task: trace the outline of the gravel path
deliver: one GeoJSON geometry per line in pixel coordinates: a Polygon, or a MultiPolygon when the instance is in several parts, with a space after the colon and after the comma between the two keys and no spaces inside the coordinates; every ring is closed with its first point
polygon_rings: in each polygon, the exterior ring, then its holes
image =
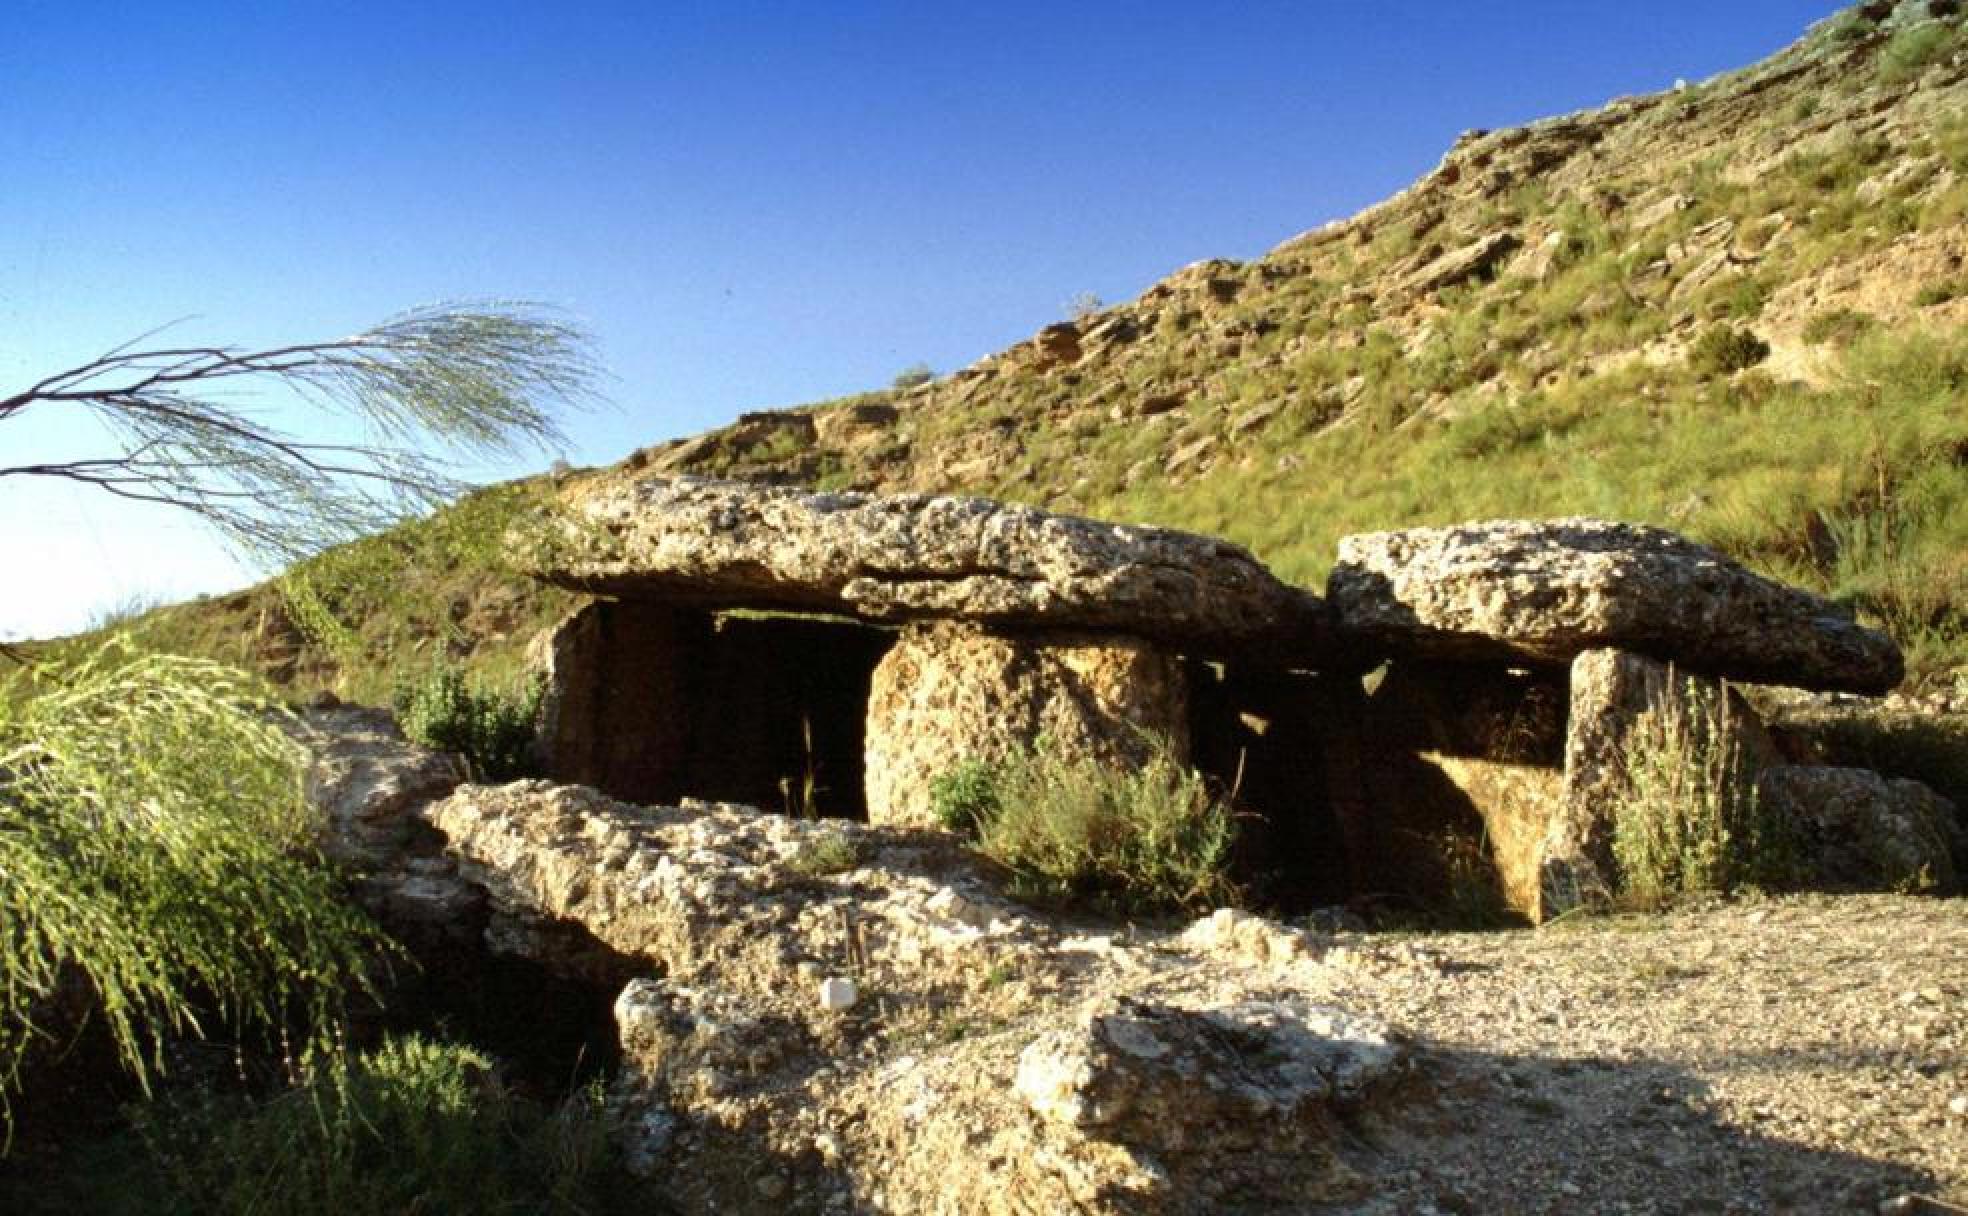
{"type": "MultiPolygon", "coordinates": [[[[1568,1212],[1657,1213],[1968,1211],[1968,900],[1807,896],[1694,906],[1660,917],[1583,920],[1534,932],[1416,935],[1399,943],[1418,966],[1336,969],[1330,996],[1350,1009],[1378,1014],[1407,1030],[1439,1060],[1430,1094],[1358,1129],[1347,1158],[1371,1183],[1372,1198],[1347,1210],[1380,1213],[1568,1212]]],[[[1387,935],[1359,935],[1360,949],[1385,954],[1387,935]]]]}

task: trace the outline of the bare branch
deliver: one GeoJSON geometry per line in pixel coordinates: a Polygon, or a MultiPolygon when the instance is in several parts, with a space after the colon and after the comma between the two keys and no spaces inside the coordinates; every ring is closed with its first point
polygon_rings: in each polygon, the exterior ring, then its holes
{"type": "Polygon", "coordinates": [[[419,309],[347,338],[249,351],[197,345],[135,350],[151,333],[0,400],[0,422],[30,407],[88,411],[123,441],[120,453],[79,460],[0,467],[0,476],[37,476],[75,480],[126,498],[187,509],[257,555],[293,559],[447,501],[464,487],[446,472],[448,455],[498,455],[531,444],[546,449],[561,439],[554,410],[590,401],[597,368],[589,340],[577,327],[534,305],[497,303],[419,309]],[[252,416],[214,390],[236,381],[252,386],[285,387],[312,403],[357,418],[368,437],[352,443],[306,443],[252,416]]]}

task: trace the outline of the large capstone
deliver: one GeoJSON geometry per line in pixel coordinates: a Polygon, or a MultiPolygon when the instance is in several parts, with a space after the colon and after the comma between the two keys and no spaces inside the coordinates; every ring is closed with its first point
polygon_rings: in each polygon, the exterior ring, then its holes
{"type": "Polygon", "coordinates": [[[1281,583],[1244,550],[1221,540],[1168,530],[1115,525],[976,498],[811,493],[780,487],[689,478],[600,478],[568,486],[555,509],[514,534],[525,565],[540,579],[572,589],[680,604],[823,612],[883,621],[943,618],[1014,627],[1113,631],[1163,642],[1193,656],[1252,650],[1310,652],[1323,634],[1323,607],[1313,595],[1281,583]]]}
{"type": "Polygon", "coordinates": [[[1005,634],[957,624],[910,626],[876,667],[868,704],[865,767],[868,819],[876,824],[932,826],[931,783],[969,761],[989,762],[1037,745],[1066,758],[1087,758],[1119,766],[1140,763],[1158,743],[1186,758],[1188,747],[1188,692],[1182,662],[1141,640],[1115,636],[1005,634]]]}
{"type": "Polygon", "coordinates": [[[1357,535],[1343,539],[1327,593],[1342,635],[1390,654],[1457,660],[1565,664],[1587,648],[1616,647],[1675,662],[1689,671],[1748,681],[1867,693],[1887,692],[1903,678],[1902,654],[1886,635],[1859,625],[1835,605],[1809,593],[1755,575],[1715,550],[1657,528],[1587,519],[1546,521],[1508,520],[1357,535]]]}

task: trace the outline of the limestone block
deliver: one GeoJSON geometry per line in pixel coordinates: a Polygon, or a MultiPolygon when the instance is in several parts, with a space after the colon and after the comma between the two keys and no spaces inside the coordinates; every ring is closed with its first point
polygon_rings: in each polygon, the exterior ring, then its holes
{"type": "Polygon", "coordinates": [[[909,627],[875,669],[865,730],[865,776],[869,821],[881,825],[932,826],[930,782],[969,760],[989,760],[1038,742],[1069,756],[1088,756],[1117,764],[1137,763],[1159,737],[1185,759],[1188,751],[1188,694],[1181,661],[1143,641],[1111,636],[1001,634],[958,624],[909,627]]]}

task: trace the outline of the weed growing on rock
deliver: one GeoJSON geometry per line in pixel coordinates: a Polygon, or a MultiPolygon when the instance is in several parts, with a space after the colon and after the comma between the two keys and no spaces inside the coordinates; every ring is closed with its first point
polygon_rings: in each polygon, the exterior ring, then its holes
{"type": "Polygon", "coordinates": [[[1084,903],[1119,915],[1160,914],[1202,910],[1232,901],[1235,893],[1226,875],[1234,831],[1233,812],[1200,775],[1181,764],[1165,745],[1157,745],[1145,762],[1125,769],[1090,758],[1068,758],[1042,743],[1036,749],[1012,754],[987,770],[959,770],[962,780],[943,783],[939,813],[973,815],[978,850],[1013,872],[1015,894],[1043,902],[1084,903]]]}
{"type": "Polygon", "coordinates": [[[1947,57],[1954,50],[1959,34],[1958,28],[1939,22],[1905,27],[1890,40],[1879,56],[1878,71],[1881,82],[1889,85],[1903,83],[1916,77],[1928,67],[1947,57]]]}
{"type": "Polygon", "coordinates": [[[1794,870],[1794,846],[1784,825],[1761,805],[1725,697],[1692,681],[1638,717],[1623,757],[1625,794],[1614,809],[1612,846],[1624,901],[1643,909],[1657,909],[1686,894],[1785,881],[1794,870]]]}
{"type": "Polygon", "coordinates": [[[1925,285],[1914,296],[1914,306],[1922,308],[1931,307],[1950,302],[1968,292],[1968,285],[1960,281],[1943,281],[1925,285]]]}
{"type": "Polygon", "coordinates": [[[982,823],[996,814],[1000,805],[997,786],[998,767],[979,758],[963,761],[953,769],[932,779],[929,790],[933,815],[946,830],[974,838],[982,823]]]}
{"type": "Polygon", "coordinates": [[[1815,345],[1830,345],[1843,348],[1864,337],[1877,328],[1877,320],[1867,314],[1846,308],[1817,313],[1804,327],[1802,335],[1806,341],[1815,345]]]}
{"type": "Polygon", "coordinates": [[[797,873],[812,876],[823,876],[849,871],[859,866],[864,858],[864,851],[859,842],[841,829],[831,829],[816,834],[804,841],[790,862],[790,868],[797,873]]]}
{"type": "Polygon", "coordinates": [[[500,782],[526,775],[533,767],[533,747],[544,690],[537,678],[515,687],[494,685],[467,678],[461,669],[447,664],[431,668],[423,677],[400,684],[394,699],[396,715],[407,737],[425,746],[463,755],[475,780],[500,782]]]}

